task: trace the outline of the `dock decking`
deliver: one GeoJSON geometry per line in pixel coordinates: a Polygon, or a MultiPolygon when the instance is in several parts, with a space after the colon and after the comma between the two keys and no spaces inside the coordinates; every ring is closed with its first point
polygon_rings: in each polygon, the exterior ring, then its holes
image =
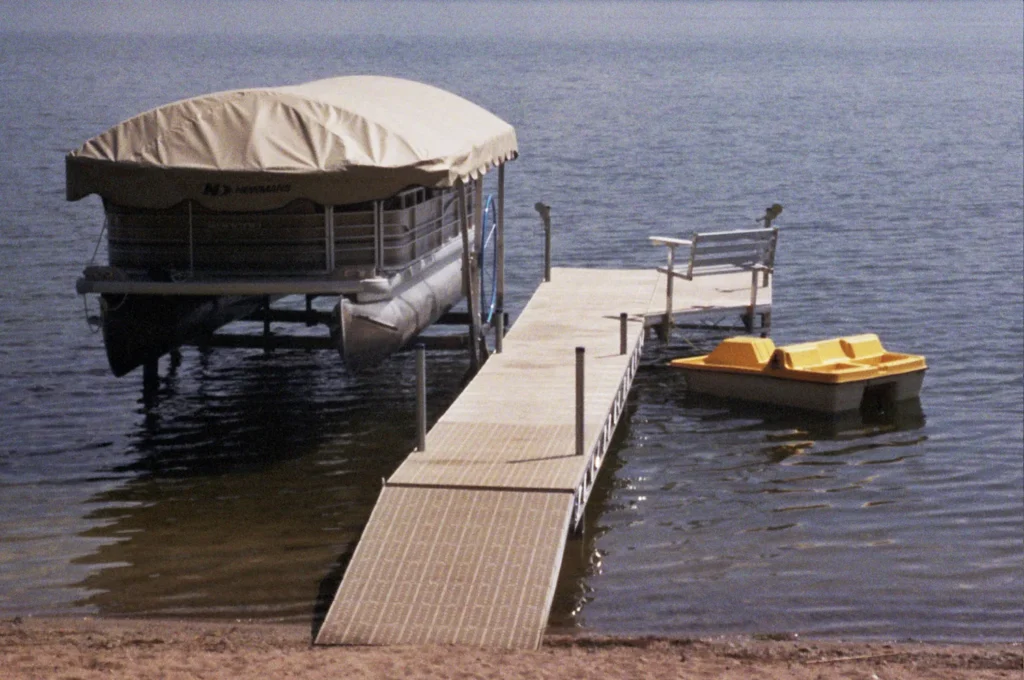
{"type": "MultiPolygon", "coordinates": [[[[649,325],[665,313],[665,276],[645,270],[553,269],[551,280],[541,285],[506,337],[502,354],[494,354],[427,435],[426,450],[412,453],[385,484],[317,638],[316,644],[456,644],[511,648],[537,648],[545,630],[568,530],[579,520],[626,401],[649,325]],[[576,455],[575,347],[585,347],[584,456],[576,455]],[[620,319],[619,313],[629,313],[626,353],[620,353],[620,319]]],[[[729,274],[676,283],[673,314],[742,312],[749,302],[750,276],[729,274]]],[[[770,286],[759,300],[758,311],[771,310],[770,286]]]]}

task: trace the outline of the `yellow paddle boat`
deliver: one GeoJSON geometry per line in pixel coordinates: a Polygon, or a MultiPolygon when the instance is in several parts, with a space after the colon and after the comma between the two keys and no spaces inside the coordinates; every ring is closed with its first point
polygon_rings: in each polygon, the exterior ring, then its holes
{"type": "Polygon", "coordinates": [[[710,354],[670,361],[671,367],[684,371],[688,389],[694,392],[831,413],[836,413],[858,409],[868,396],[882,399],[884,403],[893,403],[918,397],[926,368],[925,357],[886,351],[876,334],[863,334],[777,347],[770,338],[738,337],[724,339],[710,354]]]}

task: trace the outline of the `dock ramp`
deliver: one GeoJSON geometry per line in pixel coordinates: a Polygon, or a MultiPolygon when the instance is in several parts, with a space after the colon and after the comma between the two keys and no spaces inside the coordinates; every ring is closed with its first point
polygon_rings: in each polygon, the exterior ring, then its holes
{"type": "MultiPolygon", "coordinates": [[[[664,312],[665,276],[649,270],[553,269],[550,282],[542,283],[505,339],[503,353],[494,354],[427,435],[425,451],[413,452],[386,482],[317,637],[316,644],[452,644],[505,648],[538,648],[546,626],[568,531],[580,517],[605,455],[637,369],[650,315],[664,312]],[[576,347],[585,347],[583,455],[576,455],[576,347]],[[629,313],[624,354],[621,350],[620,313],[629,313]]],[[[743,308],[746,288],[743,278],[719,280],[717,303],[743,308]]],[[[677,306],[693,305],[695,299],[678,289],[677,306]]],[[[705,279],[702,290],[714,285],[705,279]]]]}

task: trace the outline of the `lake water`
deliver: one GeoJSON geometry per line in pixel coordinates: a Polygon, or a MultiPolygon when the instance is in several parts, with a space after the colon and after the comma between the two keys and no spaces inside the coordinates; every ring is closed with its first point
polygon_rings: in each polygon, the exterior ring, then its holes
{"type": "MultiPolygon", "coordinates": [[[[550,624],[602,633],[711,634],[733,632],[881,638],[1020,640],[1024,615],[1024,83],[1021,2],[808,2],[395,3],[388,14],[362,3],[300,3],[297,15],[269,16],[271,4],[226,2],[185,24],[129,25],[115,15],[71,17],[54,17],[78,35],[6,21],[0,28],[0,278],[0,615],[84,614],[245,618],[309,622],[330,598],[381,485],[414,445],[411,356],[398,356],[372,375],[351,377],[331,352],[185,351],[180,366],[162,365],[159,391],[144,400],[138,373],[115,380],[73,284],[95,249],[102,221],[98,200],[64,202],[63,154],[117,122],[159,104],[210,91],[301,82],[340,74],[377,73],[426,81],[474,100],[517,126],[521,155],[508,172],[509,279],[512,316],[521,310],[541,276],[542,236],[534,202],[553,206],[555,265],[654,267],[664,254],[646,244],[647,234],[748,226],[773,202],[783,203],[772,335],[779,344],[873,330],[890,349],[927,355],[929,368],[921,398],[887,419],[819,419],[696,398],[663,366],[666,358],[710,350],[718,336],[680,331],[666,347],[651,343],[589,509],[585,538],[569,541],[550,624]],[[252,10],[236,32],[225,31],[230,8],[252,10]]],[[[455,397],[468,362],[459,355],[430,357],[430,418],[436,418],[455,397]]]]}

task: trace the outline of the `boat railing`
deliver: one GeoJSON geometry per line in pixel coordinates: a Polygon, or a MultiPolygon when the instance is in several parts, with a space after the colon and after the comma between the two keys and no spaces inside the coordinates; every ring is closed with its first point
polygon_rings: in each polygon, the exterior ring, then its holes
{"type": "Polygon", "coordinates": [[[165,274],[187,272],[189,277],[215,276],[224,277],[293,276],[356,279],[397,273],[442,247],[459,233],[457,202],[452,191],[412,188],[386,200],[346,206],[322,206],[309,201],[296,201],[281,209],[263,212],[213,212],[187,203],[163,211],[107,206],[107,239],[110,266],[144,273],[151,278],[165,274]]]}
{"type": "Polygon", "coordinates": [[[382,273],[393,273],[430,254],[459,234],[459,223],[456,202],[449,192],[438,192],[434,195],[401,207],[394,207],[387,202],[365,206],[357,210],[335,208],[334,226],[335,262],[338,267],[372,267],[382,273]]]}

